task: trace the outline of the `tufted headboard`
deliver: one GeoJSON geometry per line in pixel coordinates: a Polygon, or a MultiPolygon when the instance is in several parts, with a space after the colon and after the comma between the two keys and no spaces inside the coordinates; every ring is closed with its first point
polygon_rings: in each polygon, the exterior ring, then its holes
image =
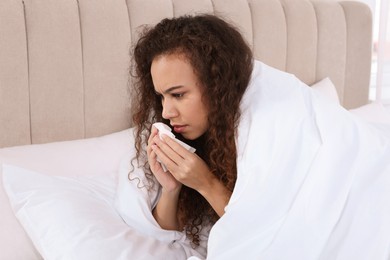
{"type": "Polygon", "coordinates": [[[141,24],[154,24],[163,18],[192,13],[215,13],[234,23],[241,31],[253,49],[255,57],[267,64],[294,74],[308,85],[329,76],[336,86],[342,103],[348,109],[367,103],[370,72],[372,19],[370,9],[362,3],[351,1],[319,0],[93,0],[0,0],[0,147],[78,139],[103,135],[127,128],[131,125],[130,100],[131,82],[128,78],[130,55],[129,49],[137,38],[137,30],[141,24]]]}

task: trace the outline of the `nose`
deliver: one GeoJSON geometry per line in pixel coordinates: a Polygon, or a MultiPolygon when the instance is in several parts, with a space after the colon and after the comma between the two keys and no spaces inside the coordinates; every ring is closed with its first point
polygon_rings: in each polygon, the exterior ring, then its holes
{"type": "Polygon", "coordinates": [[[162,103],[163,110],[162,111],[162,117],[165,119],[170,119],[178,116],[178,111],[176,107],[169,100],[165,99],[162,103]]]}

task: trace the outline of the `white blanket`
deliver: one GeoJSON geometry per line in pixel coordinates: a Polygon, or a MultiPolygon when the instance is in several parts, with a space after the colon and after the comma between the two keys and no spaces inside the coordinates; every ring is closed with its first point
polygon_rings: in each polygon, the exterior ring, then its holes
{"type": "Polygon", "coordinates": [[[238,177],[235,188],[224,215],[212,228],[209,239],[207,259],[300,259],[389,259],[390,255],[390,128],[379,130],[359,120],[341,107],[319,97],[309,88],[292,75],[276,70],[256,61],[250,85],[245,94],[241,105],[242,115],[238,131],[237,145],[238,153],[237,163],[238,177]]]}

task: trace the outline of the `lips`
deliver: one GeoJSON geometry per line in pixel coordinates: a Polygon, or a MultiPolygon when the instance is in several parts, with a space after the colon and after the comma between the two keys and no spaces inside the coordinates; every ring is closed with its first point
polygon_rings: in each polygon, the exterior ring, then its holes
{"type": "Polygon", "coordinates": [[[186,127],[186,125],[172,125],[173,128],[176,133],[180,133],[184,132],[184,131],[186,127]]]}

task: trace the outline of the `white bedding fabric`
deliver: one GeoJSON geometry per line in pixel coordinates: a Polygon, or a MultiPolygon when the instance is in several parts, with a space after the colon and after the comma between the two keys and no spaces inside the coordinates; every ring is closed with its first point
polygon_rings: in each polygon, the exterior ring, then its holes
{"type": "MultiPolygon", "coordinates": [[[[49,180],[58,176],[70,178],[88,176],[105,176],[113,173],[117,174],[118,167],[124,154],[129,151],[129,147],[133,147],[132,134],[132,130],[126,130],[99,137],[77,140],[20,146],[0,149],[0,246],[0,259],[25,260],[23,259],[34,260],[42,259],[42,256],[38,253],[33,244],[18,220],[15,216],[8,198],[3,187],[3,178],[2,165],[6,164],[16,166],[45,175],[49,180]]],[[[22,179],[18,181],[15,180],[14,187],[22,193],[26,188],[33,189],[35,185],[39,185],[39,181],[33,178],[34,182],[15,176],[16,179],[22,179]]],[[[44,218],[40,218],[35,221],[50,223],[50,219],[43,211],[44,218]]],[[[64,247],[59,243],[57,244],[62,246],[57,249],[59,253],[64,247]]],[[[34,207],[34,203],[28,203],[28,207],[34,207]]],[[[107,183],[108,188],[113,186],[109,183],[107,183]]],[[[83,213],[83,211],[75,211],[75,213],[83,213]]],[[[58,206],[67,201],[61,201],[58,206]]],[[[26,198],[30,194],[24,193],[26,198]]],[[[68,240],[67,243],[72,243],[72,240],[68,240]]],[[[60,236],[55,237],[60,240],[60,236]]],[[[23,209],[27,210],[27,206],[23,209]]],[[[38,229],[38,225],[34,224],[38,229]]]]}
{"type": "MultiPolygon", "coordinates": [[[[130,209],[129,214],[126,218],[129,222],[123,220],[114,207],[114,202],[116,195],[116,185],[115,174],[110,174],[99,176],[68,177],[50,176],[22,168],[3,164],[3,175],[5,186],[16,215],[37,249],[44,259],[70,259],[74,260],[97,259],[111,259],[122,260],[133,259],[158,260],[162,258],[182,260],[191,255],[205,257],[205,243],[203,248],[203,254],[197,253],[191,246],[185,235],[181,232],[162,230],[154,220],[150,210],[149,197],[136,188],[132,190],[133,194],[126,193],[127,197],[123,197],[123,207],[130,209]]],[[[127,163],[123,163],[121,176],[127,176],[128,168],[127,163]]],[[[128,180],[123,180],[122,187],[127,186],[128,180]]],[[[125,162],[129,162],[128,157],[125,162]]]]}
{"type": "MultiPolygon", "coordinates": [[[[312,259],[390,259],[390,125],[370,124],[352,115],[330,99],[324,98],[291,75],[256,62],[252,79],[241,104],[242,113],[237,142],[238,156],[237,160],[238,176],[237,183],[224,215],[212,228],[209,238],[207,259],[295,259],[299,260],[312,259]]],[[[8,173],[3,175],[14,211],[43,257],[49,259],[184,259],[204,259],[206,252],[207,229],[202,231],[202,246],[194,251],[183,233],[161,230],[150,212],[159,196],[158,190],[148,192],[143,188],[139,188],[137,181],[128,181],[129,163],[134,154],[133,141],[127,131],[103,138],[30,147],[23,153],[19,150],[3,151],[3,162],[31,170],[6,166],[8,173]],[[22,163],[6,158],[7,154],[15,159],[23,155],[34,163],[22,163]],[[85,182],[75,181],[72,176],[86,176],[93,177],[85,182]],[[73,189],[72,196],[65,196],[69,188],[73,189]],[[46,208],[43,212],[36,209],[37,205],[46,208]],[[65,236],[71,231],[79,236],[65,236]],[[101,195],[89,196],[89,191],[101,195]],[[118,171],[120,157],[124,158],[118,171]],[[47,200],[48,191],[54,195],[47,200]],[[92,206],[91,199],[99,206],[92,206]],[[55,174],[69,177],[49,176],[55,174]]],[[[133,175],[143,179],[143,172],[137,167],[133,175]]]]}
{"type": "MultiPolygon", "coordinates": [[[[200,245],[194,249],[184,232],[162,229],[156,221],[152,214],[152,210],[157,203],[160,193],[160,186],[156,185],[153,189],[147,189],[148,183],[142,168],[134,167],[134,171],[130,163],[135,154],[133,151],[123,158],[119,170],[117,190],[115,198],[115,207],[118,213],[131,229],[136,230],[147,238],[141,241],[139,246],[148,249],[147,252],[154,251],[158,251],[158,254],[154,254],[147,259],[186,259],[191,256],[195,256],[203,258],[207,255],[207,241],[210,228],[205,226],[199,234],[200,241],[200,245]],[[129,181],[129,173],[131,170],[131,181],[129,181]],[[158,245],[155,241],[159,241],[158,245]],[[150,247],[145,246],[150,245],[150,247]]],[[[134,255],[131,255],[132,259],[139,259],[138,254],[142,254],[144,250],[134,250],[134,255]]],[[[136,160],[132,162],[136,165],[136,160]]]]}
{"type": "Polygon", "coordinates": [[[238,156],[237,162],[238,178],[232,197],[225,210],[225,214],[212,228],[209,238],[207,259],[295,259],[299,260],[312,259],[389,259],[390,255],[390,129],[387,125],[379,129],[361,120],[328,99],[322,98],[292,75],[278,71],[256,61],[251,82],[243,98],[241,121],[239,125],[237,142],[238,156]]]}

